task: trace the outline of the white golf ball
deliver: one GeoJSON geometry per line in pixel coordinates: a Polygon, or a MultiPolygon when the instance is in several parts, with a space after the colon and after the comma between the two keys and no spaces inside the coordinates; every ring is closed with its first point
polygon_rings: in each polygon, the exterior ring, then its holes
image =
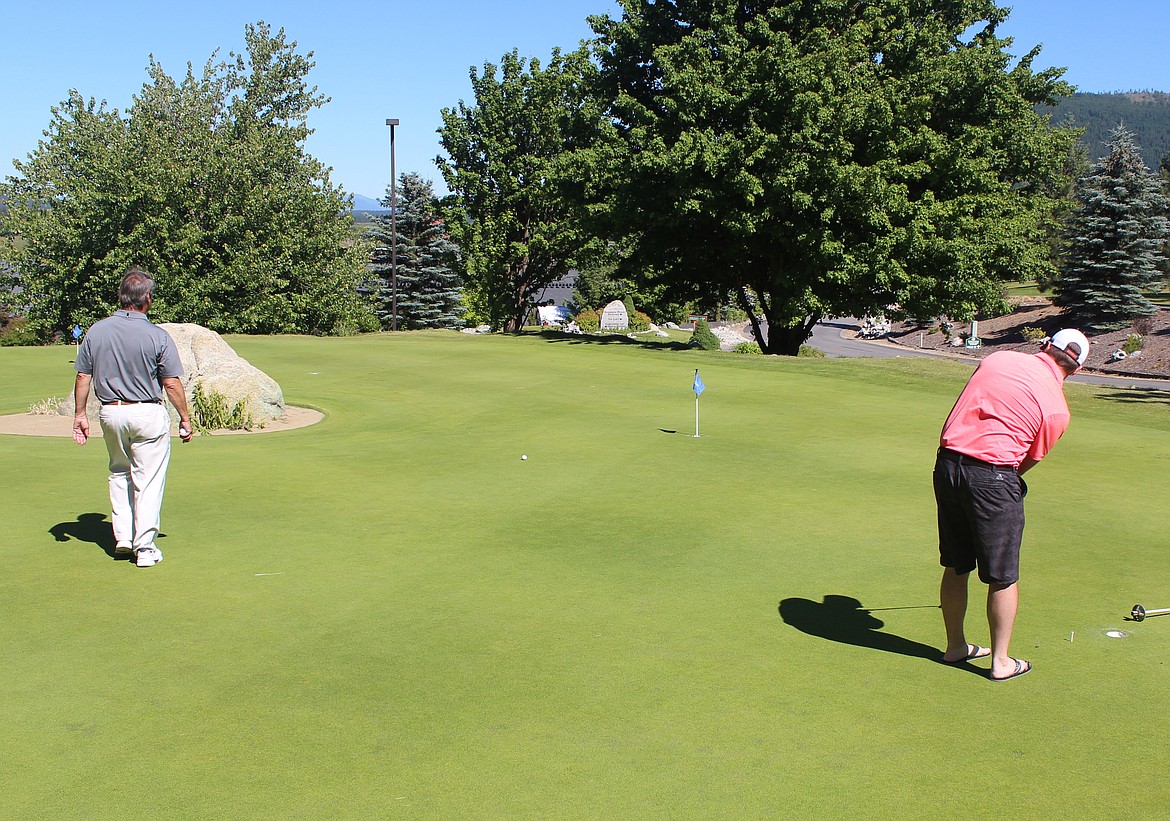
{"type": "Polygon", "coordinates": [[[525,454],[521,456],[521,460],[527,460],[528,458],[526,454],[525,454]]]}

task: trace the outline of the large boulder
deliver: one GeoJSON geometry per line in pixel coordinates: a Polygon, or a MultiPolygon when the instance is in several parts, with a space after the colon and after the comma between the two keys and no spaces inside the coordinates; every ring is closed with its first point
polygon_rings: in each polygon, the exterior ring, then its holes
{"type": "Polygon", "coordinates": [[[189,404],[192,400],[196,384],[201,383],[204,394],[218,393],[224,396],[230,409],[242,400],[246,400],[254,421],[259,424],[285,416],[285,404],[280,386],[271,378],[238,355],[219,334],[199,325],[190,323],[164,323],[159,326],[168,332],[176,344],[184,370],[182,381],[189,404]]]}
{"type": "MultiPolygon", "coordinates": [[[[181,379],[190,407],[193,401],[196,385],[201,384],[204,395],[217,393],[223,396],[229,409],[234,408],[243,399],[246,403],[254,423],[259,426],[285,416],[285,405],[281,388],[272,378],[253,366],[235,352],[219,334],[197,324],[185,323],[164,323],[160,325],[176,343],[184,373],[181,379]]],[[[74,412],[74,400],[71,394],[58,408],[58,413],[72,416],[74,412]]],[[[96,420],[99,409],[96,399],[91,391],[87,414],[96,420]]],[[[177,414],[171,409],[172,417],[177,418],[177,414]]]]}

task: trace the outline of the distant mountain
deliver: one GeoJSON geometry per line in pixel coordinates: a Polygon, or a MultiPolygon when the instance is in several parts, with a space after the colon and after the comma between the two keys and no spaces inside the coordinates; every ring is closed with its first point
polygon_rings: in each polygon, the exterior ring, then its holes
{"type": "Polygon", "coordinates": [[[1069,124],[1086,129],[1081,141],[1087,146],[1089,159],[1093,161],[1105,155],[1110,132],[1120,124],[1133,133],[1146,163],[1152,171],[1157,172],[1162,159],[1170,153],[1170,93],[1150,91],[1138,92],[1078,93],[1059,102],[1052,117],[1052,123],[1059,125],[1069,124]]]}
{"type": "Polygon", "coordinates": [[[358,212],[379,212],[388,211],[389,209],[383,207],[379,201],[360,194],[354,194],[354,200],[353,211],[358,212]]]}

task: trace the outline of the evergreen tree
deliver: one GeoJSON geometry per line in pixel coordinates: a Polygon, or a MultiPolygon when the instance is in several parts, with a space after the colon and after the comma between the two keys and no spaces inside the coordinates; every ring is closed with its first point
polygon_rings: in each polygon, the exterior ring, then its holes
{"type": "Polygon", "coordinates": [[[1070,218],[1066,231],[1066,248],[1059,279],[1056,284],[1056,303],[1095,329],[1122,328],[1136,317],[1152,315],[1158,309],[1143,293],[1162,278],[1163,247],[1170,230],[1167,214],[1168,201],[1161,191],[1159,182],[1147,167],[1131,132],[1119,126],[1108,143],[1109,153],[1094,164],[1089,174],[1080,180],[1076,197],[1078,204],[1070,218]]]}
{"type": "Polygon", "coordinates": [[[372,270],[377,278],[379,307],[377,313],[385,328],[391,327],[394,295],[393,268],[396,264],[397,294],[397,327],[401,329],[458,328],[464,326],[458,248],[451,238],[431,181],[416,173],[403,173],[397,187],[397,202],[392,202],[389,190],[382,204],[392,212],[375,216],[370,234],[378,243],[372,255],[372,270]],[[395,261],[391,257],[391,243],[394,232],[398,241],[395,261]],[[392,215],[397,212],[396,226],[391,225],[392,215]]]}
{"type": "Polygon", "coordinates": [[[691,345],[702,350],[721,350],[721,344],[719,339],[710,328],[709,323],[705,320],[701,319],[696,322],[692,335],[691,345]]]}

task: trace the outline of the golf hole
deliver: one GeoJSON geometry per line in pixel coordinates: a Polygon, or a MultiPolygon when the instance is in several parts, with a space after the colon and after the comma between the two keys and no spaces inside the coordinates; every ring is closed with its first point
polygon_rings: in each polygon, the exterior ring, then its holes
{"type": "Polygon", "coordinates": [[[1119,630],[1110,630],[1105,632],[1107,637],[1114,638],[1125,638],[1129,636],[1127,632],[1119,630]]]}

